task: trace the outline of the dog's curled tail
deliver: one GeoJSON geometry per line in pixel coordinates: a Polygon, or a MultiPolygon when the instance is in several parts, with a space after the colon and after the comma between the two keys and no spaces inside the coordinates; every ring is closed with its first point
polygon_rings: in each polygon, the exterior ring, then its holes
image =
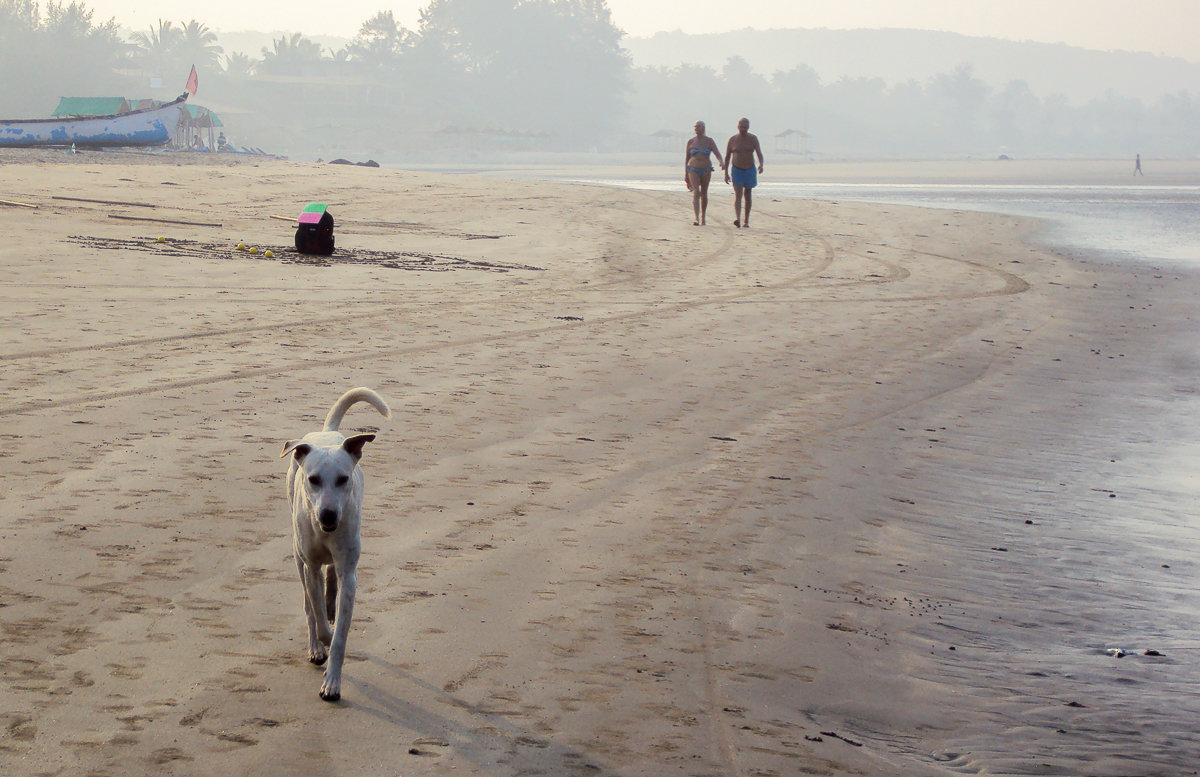
{"type": "Polygon", "coordinates": [[[363,387],[358,387],[348,391],[339,398],[327,415],[324,425],[324,431],[338,431],[343,418],[348,409],[357,402],[364,402],[373,406],[386,418],[391,418],[390,408],[380,395],[371,389],[363,387]]]}

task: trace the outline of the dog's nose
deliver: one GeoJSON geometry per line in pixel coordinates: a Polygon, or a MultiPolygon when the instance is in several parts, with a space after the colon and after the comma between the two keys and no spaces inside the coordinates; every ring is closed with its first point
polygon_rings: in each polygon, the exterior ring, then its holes
{"type": "Polygon", "coordinates": [[[326,509],[319,512],[318,520],[322,528],[327,532],[336,529],[338,522],[338,515],[337,511],[326,509]]]}

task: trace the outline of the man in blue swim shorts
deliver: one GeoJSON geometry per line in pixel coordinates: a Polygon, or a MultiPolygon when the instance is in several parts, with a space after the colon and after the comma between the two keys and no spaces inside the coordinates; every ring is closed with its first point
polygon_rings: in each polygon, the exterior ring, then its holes
{"type": "Polygon", "coordinates": [[[735,215],[734,226],[748,228],[752,201],[752,190],[757,184],[757,175],[763,173],[763,156],[758,138],[748,131],[750,123],[746,117],[738,121],[738,133],[730,138],[727,144],[725,172],[725,182],[733,185],[735,196],[735,215]],[[745,203],[744,216],[742,209],[743,198],[745,203]],[[755,156],[759,164],[755,168],[755,156]]]}
{"type": "Polygon", "coordinates": [[[753,189],[757,184],[757,173],[755,167],[743,168],[734,166],[730,173],[731,182],[734,187],[746,189],[753,189]]]}

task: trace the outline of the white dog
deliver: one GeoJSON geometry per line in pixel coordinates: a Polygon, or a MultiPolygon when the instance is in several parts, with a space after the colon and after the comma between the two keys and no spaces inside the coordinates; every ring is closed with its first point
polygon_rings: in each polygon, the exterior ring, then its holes
{"type": "Polygon", "coordinates": [[[285,444],[281,456],[292,455],[286,480],[293,518],[295,560],[305,593],[309,661],[319,666],[329,659],[320,693],[322,699],[333,702],[340,698],[341,673],[357,585],[356,570],[361,550],[360,526],[364,479],[359,463],[364,445],[375,439],[375,434],[360,434],[345,438],[338,430],[346,411],[357,402],[369,403],[388,419],[391,414],[387,403],[375,392],[366,388],[355,388],[345,393],[330,409],[322,430],[285,444]]]}

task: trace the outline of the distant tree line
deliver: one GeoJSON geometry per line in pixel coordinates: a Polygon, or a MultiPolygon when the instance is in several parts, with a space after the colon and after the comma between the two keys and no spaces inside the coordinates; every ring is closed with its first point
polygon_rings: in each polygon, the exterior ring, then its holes
{"type": "Polygon", "coordinates": [[[816,157],[1084,154],[1126,154],[1135,149],[1160,156],[1200,154],[1197,107],[1191,93],[1170,94],[1151,104],[1114,94],[1075,105],[1061,95],[1039,96],[1020,80],[997,88],[978,79],[968,64],[923,82],[888,83],[882,78],[843,78],[826,83],[807,65],[763,76],[735,56],[722,67],[633,68],[604,0],[429,0],[414,31],[400,25],[389,10],[375,13],[343,49],[328,50],[299,33],[281,36],[255,55],[225,51],[214,32],[200,21],[162,21],[124,41],[114,19],[99,22],[82,2],[0,1],[0,117],[46,116],[61,95],[146,97],[147,85],[160,82],[175,97],[194,63],[202,81],[197,101],[225,111],[234,141],[301,156],[383,153],[398,157],[426,154],[429,148],[448,147],[483,155],[510,149],[650,150],[676,143],[696,119],[705,119],[715,137],[731,132],[738,116],[748,116],[770,152],[772,136],[793,129],[809,137],[789,148],[816,157]]]}
{"type": "Polygon", "coordinates": [[[50,0],[43,14],[33,0],[0,0],[0,114],[6,118],[26,118],[30,109],[41,109],[44,116],[49,102],[51,111],[61,95],[108,94],[130,55],[132,47],[122,40],[115,19],[100,23],[93,22],[93,12],[77,1],[68,5],[50,0]]]}
{"type": "Polygon", "coordinates": [[[732,133],[738,117],[746,115],[765,136],[795,129],[809,136],[802,149],[814,156],[844,155],[890,157],[898,156],[1025,155],[1120,155],[1153,148],[1158,156],[1193,156],[1200,153],[1200,107],[1189,92],[1170,93],[1149,104],[1111,92],[1081,104],[1071,104],[1064,95],[1037,96],[1025,81],[1013,81],[997,89],[977,78],[968,64],[921,82],[913,80],[889,86],[883,78],[842,78],[825,84],[813,69],[804,65],[766,77],[753,71],[743,58],[733,56],[720,71],[709,67],[641,68],[634,71],[630,114],[639,116],[646,129],[687,128],[697,119],[706,120],[713,134],[732,133]]]}
{"type": "MultiPolygon", "coordinates": [[[[341,50],[327,50],[298,33],[278,38],[258,56],[225,52],[213,31],[196,20],[178,24],[165,20],[124,42],[114,19],[98,23],[81,1],[65,5],[51,0],[42,14],[34,0],[0,0],[0,67],[23,78],[6,78],[0,85],[0,115],[12,118],[46,114],[62,95],[144,95],[148,83],[182,84],[193,63],[197,67],[202,87],[196,102],[213,101],[229,109],[268,138],[304,148],[334,147],[349,137],[360,148],[395,147],[413,132],[490,133],[499,145],[526,137],[571,148],[604,137],[619,128],[628,91],[630,64],[604,0],[432,0],[421,13],[418,30],[407,30],[386,10],[366,20],[353,40],[341,50]]],[[[254,145],[269,145],[265,136],[254,145]]]]}

